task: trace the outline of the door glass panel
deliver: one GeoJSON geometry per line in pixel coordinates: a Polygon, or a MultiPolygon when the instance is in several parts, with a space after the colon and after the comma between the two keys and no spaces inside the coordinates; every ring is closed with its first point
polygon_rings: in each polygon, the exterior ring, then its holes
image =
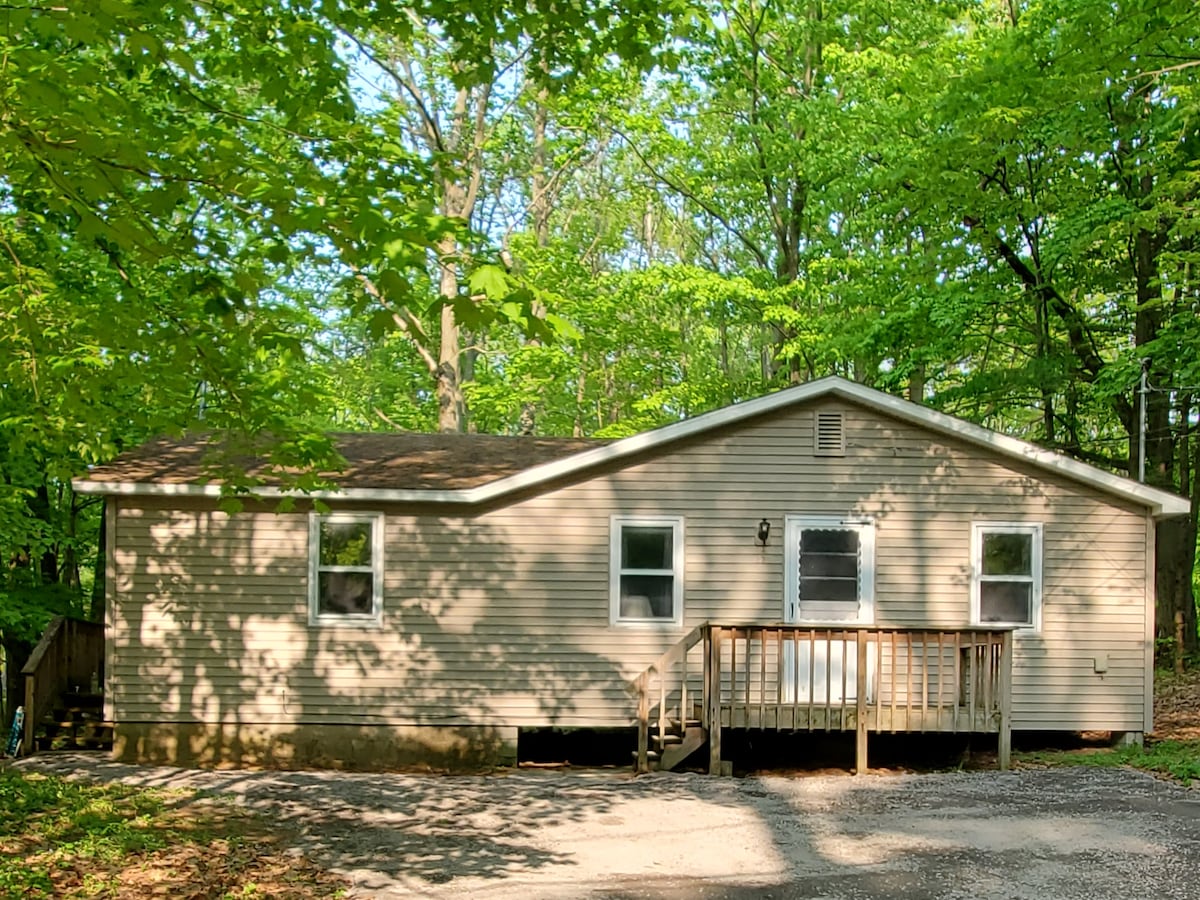
{"type": "Polygon", "coordinates": [[[799,599],[802,604],[825,602],[856,603],[859,598],[859,535],[857,531],[844,529],[806,529],[801,532],[799,563],[799,599]]]}
{"type": "Polygon", "coordinates": [[[857,579],[858,569],[858,558],[856,553],[848,555],[822,554],[807,552],[802,552],[800,560],[800,572],[802,577],[836,577],[857,579]]]}
{"type": "Polygon", "coordinates": [[[855,603],[858,599],[858,579],[810,578],[802,577],[800,581],[800,601],[804,604],[809,604],[823,602],[838,602],[855,603]]]}
{"type": "Polygon", "coordinates": [[[803,553],[857,554],[859,546],[859,535],[856,530],[842,529],[804,529],[801,535],[801,549],[803,553]]]}

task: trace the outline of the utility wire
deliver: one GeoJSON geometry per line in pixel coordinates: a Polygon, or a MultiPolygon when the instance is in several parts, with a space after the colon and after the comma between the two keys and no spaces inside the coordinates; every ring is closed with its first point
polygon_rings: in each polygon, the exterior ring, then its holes
{"type": "Polygon", "coordinates": [[[1200,392],[1200,385],[1190,386],[1179,386],[1163,387],[1152,385],[1148,383],[1145,391],[1155,393],[1177,393],[1200,392]]]}

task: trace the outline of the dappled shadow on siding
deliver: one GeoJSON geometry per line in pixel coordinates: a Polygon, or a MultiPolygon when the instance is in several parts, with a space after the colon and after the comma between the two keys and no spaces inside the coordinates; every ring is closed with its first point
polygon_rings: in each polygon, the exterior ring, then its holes
{"type": "MultiPolygon", "coordinates": [[[[368,768],[423,764],[454,768],[483,768],[515,753],[515,721],[548,724],[585,719],[597,702],[631,717],[634,706],[627,677],[614,660],[594,651],[562,608],[555,588],[572,598],[588,587],[570,584],[572,566],[581,553],[606,561],[608,538],[588,534],[580,548],[567,537],[516,553],[503,527],[477,518],[387,512],[384,618],[381,627],[309,626],[307,606],[307,514],[274,512],[268,507],[227,515],[194,503],[191,508],[154,510],[122,520],[126,542],[118,549],[121,579],[114,681],[118,723],[138,724],[137,747],[120,747],[123,758],[170,763],[304,765],[368,768]],[[541,585],[527,596],[514,596],[514,583],[541,585]],[[546,588],[545,573],[558,573],[546,588]]],[[[607,575],[596,571],[601,588],[594,623],[607,628],[607,575]]]]}

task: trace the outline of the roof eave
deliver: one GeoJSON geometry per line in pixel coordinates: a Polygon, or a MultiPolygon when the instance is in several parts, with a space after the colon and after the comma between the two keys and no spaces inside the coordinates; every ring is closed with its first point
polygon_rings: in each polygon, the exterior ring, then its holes
{"type": "MultiPolygon", "coordinates": [[[[255,496],[398,502],[476,504],[535,487],[608,463],[616,462],[680,440],[825,395],[837,395],[917,425],[1054,472],[1148,508],[1156,518],[1184,515],[1191,511],[1188,499],[1116,476],[1070,458],[839,377],[830,376],[736,404],[539,465],[474,488],[447,490],[352,488],[335,491],[300,492],[265,486],[254,491],[255,496]]],[[[79,478],[71,483],[78,493],[123,496],[222,496],[221,485],[172,484],[137,482],[99,482],[79,478]]]]}
{"type": "Polygon", "coordinates": [[[1056,472],[1074,481],[1085,483],[1106,493],[1127,499],[1148,508],[1157,519],[1190,513],[1190,501],[1175,494],[1118,476],[1060,454],[908,401],[850,382],[839,379],[831,392],[876,408],[896,417],[995,451],[1004,456],[1032,463],[1036,466],[1056,472]]]}
{"type": "Polygon", "coordinates": [[[74,479],[71,484],[76,493],[87,495],[145,497],[195,497],[218,498],[224,496],[243,497],[247,499],[277,499],[288,497],[304,499],[380,502],[430,503],[477,503],[473,493],[479,489],[434,490],[414,489],[354,488],[310,491],[282,489],[274,486],[261,486],[249,489],[244,493],[225,493],[219,484],[93,481],[85,479],[74,479]]]}

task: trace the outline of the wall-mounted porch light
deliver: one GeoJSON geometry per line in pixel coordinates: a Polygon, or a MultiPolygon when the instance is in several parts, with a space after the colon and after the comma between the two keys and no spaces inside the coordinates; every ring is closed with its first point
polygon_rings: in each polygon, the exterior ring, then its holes
{"type": "Polygon", "coordinates": [[[757,539],[764,548],[766,546],[770,532],[770,522],[765,518],[763,518],[758,525],[757,532],[757,539]]]}

